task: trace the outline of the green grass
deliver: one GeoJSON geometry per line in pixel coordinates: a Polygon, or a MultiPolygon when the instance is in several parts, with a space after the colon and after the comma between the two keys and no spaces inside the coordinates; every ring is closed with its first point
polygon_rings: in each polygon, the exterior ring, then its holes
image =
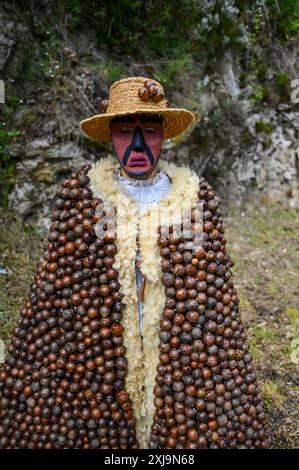
{"type": "Polygon", "coordinates": [[[270,285],[266,287],[266,291],[271,295],[275,295],[278,294],[279,290],[277,286],[273,285],[270,285]]]}
{"type": "Polygon", "coordinates": [[[262,383],[261,388],[260,386],[264,405],[267,410],[271,409],[272,406],[280,407],[285,399],[285,397],[282,391],[278,385],[277,384],[277,383],[272,380],[266,380],[266,381],[262,383]]]}
{"type": "Polygon", "coordinates": [[[285,203],[262,196],[250,197],[241,208],[232,204],[228,209],[229,216],[224,221],[228,249],[235,263],[232,270],[240,302],[241,317],[246,320],[248,339],[265,406],[269,415],[273,447],[278,448],[299,448],[298,424],[299,420],[298,389],[299,342],[298,331],[299,299],[298,292],[299,252],[298,236],[299,230],[299,212],[297,208],[291,208],[285,203]]]}
{"type": "Polygon", "coordinates": [[[42,242],[41,237],[37,235],[35,231],[31,231],[30,235],[26,233],[25,229],[20,222],[12,213],[6,211],[0,210],[0,265],[6,268],[8,275],[0,275],[0,339],[7,342],[13,328],[20,309],[26,301],[30,285],[33,281],[36,270],[36,265],[42,253],[42,242]]]}
{"type": "Polygon", "coordinates": [[[295,326],[298,324],[299,320],[299,309],[296,308],[291,306],[287,306],[289,307],[286,307],[286,313],[292,325],[295,326]]]}
{"type": "Polygon", "coordinates": [[[277,340],[278,338],[278,333],[270,328],[265,326],[258,325],[254,327],[253,327],[251,331],[251,334],[252,342],[259,343],[259,344],[263,342],[272,342],[277,340]]]}
{"type": "Polygon", "coordinates": [[[265,407],[268,411],[272,406],[278,407],[282,404],[285,398],[282,391],[276,382],[272,380],[267,380],[262,383],[261,388],[261,393],[263,398],[263,402],[265,407]]]}

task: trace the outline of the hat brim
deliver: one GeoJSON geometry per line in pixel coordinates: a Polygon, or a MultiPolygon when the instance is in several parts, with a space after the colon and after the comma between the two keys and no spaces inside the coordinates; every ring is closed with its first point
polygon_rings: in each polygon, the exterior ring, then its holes
{"type": "Polygon", "coordinates": [[[133,114],[159,114],[165,118],[164,129],[163,127],[164,133],[163,135],[164,139],[168,139],[173,138],[184,132],[196,119],[195,115],[191,112],[182,108],[171,108],[159,110],[156,108],[149,108],[145,111],[144,109],[131,111],[132,112],[107,113],[95,115],[80,122],[80,127],[87,136],[99,141],[112,141],[109,125],[110,122],[114,117],[119,116],[133,114]]]}

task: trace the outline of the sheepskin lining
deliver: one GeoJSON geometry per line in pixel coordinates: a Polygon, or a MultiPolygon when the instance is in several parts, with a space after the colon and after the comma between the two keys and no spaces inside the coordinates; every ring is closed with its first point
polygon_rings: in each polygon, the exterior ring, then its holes
{"type": "Polygon", "coordinates": [[[95,197],[99,197],[104,201],[108,201],[115,209],[117,238],[116,239],[117,252],[114,266],[119,272],[119,280],[125,306],[123,312],[122,323],[124,327],[123,342],[126,349],[126,355],[128,370],[125,382],[125,387],[132,401],[133,411],[136,421],[136,437],[141,448],[148,448],[148,442],[155,412],[153,389],[155,385],[156,368],[159,363],[159,342],[160,322],[166,298],[161,280],[162,275],[160,249],[157,243],[159,225],[168,226],[174,223],[181,223],[182,219],[183,208],[189,204],[195,208],[199,183],[197,175],[187,167],[178,167],[171,163],[159,161],[159,167],[169,175],[172,181],[171,189],[159,203],[140,211],[137,203],[126,195],[121,187],[113,177],[114,170],[120,166],[116,157],[109,156],[94,163],[88,174],[90,178],[90,187],[95,197]],[[143,339],[139,330],[135,267],[138,230],[139,232],[139,247],[142,261],[141,270],[146,279],[143,308],[143,315],[144,321],[142,333],[143,339]],[[169,213],[173,214],[172,218],[167,217],[169,213]]]}

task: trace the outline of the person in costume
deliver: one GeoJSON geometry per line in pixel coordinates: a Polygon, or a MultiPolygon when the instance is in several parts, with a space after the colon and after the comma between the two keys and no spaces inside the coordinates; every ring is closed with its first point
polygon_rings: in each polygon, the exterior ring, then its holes
{"type": "Polygon", "coordinates": [[[163,141],[181,134],[195,122],[195,115],[186,109],[171,107],[159,82],[144,77],[128,77],[111,84],[108,101],[103,102],[101,113],[82,121],[79,126],[87,136],[97,140],[113,142],[116,156],[108,156],[74,171],[58,188],[48,239],[25,305],[21,310],[0,375],[0,448],[57,448],[148,449],[253,448],[268,448],[270,444],[267,428],[267,417],[264,412],[243,324],[240,317],[238,296],[232,279],[232,262],[228,253],[218,198],[210,184],[189,168],[160,160],[163,141]],[[190,207],[190,225],[184,230],[185,207],[190,207]],[[195,216],[201,207],[202,222],[195,216]]]}

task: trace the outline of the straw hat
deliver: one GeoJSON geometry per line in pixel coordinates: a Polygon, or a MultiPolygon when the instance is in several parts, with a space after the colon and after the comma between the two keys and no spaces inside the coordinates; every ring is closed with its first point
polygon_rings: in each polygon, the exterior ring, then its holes
{"type": "Polygon", "coordinates": [[[158,114],[164,117],[164,139],[172,138],[184,132],[195,120],[195,115],[191,112],[182,108],[172,108],[169,103],[165,98],[164,90],[161,84],[154,80],[144,77],[137,76],[125,78],[115,82],[111,85],[109,93],[109,99],[102,102],[102,114],[95,115],[80,122],[80,127],[86,135],[94,139],[102,141],[111,141],[111,137],[109,125],[110,120],[117,116],[141,113],[158,114]]]}

